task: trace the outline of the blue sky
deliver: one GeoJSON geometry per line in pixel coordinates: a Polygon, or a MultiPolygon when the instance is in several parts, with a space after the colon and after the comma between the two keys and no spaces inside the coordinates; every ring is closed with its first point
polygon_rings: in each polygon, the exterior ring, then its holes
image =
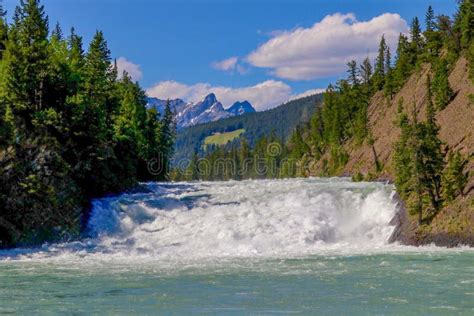
{"type": "MultiPolygon", "coordinates": [[[[121,67],[129,70],[150,94],[161,98],[178,97],[193,101],[212,91],[221,99],[226,107],[238,99],[248,99],[260,110],[272,107],[288,99],[315,89],[323,88],[344,75],[345,63],[352,59],[360,59],[368,54],[372,57],[380,35],[388,33],[392,43],[400,31],[406,31],[406,26],[416,14],[423,22],[427,6],[431,3],[436,13],[452,15],[456,8],[455,0],[392,0],[388,1],[370,0],[349,1],[345,0],[320,1],[286,0],[244,0],[240,1],[222,0],[154,0],[42,0],[52,24],[60,22],[65,31],[73,25],[87,43],[96,29],[103,30],[115,58],[120,58],[121,67]]],[[[11,15],[18,0],[3,0],[4,5],[11,15]]]]}

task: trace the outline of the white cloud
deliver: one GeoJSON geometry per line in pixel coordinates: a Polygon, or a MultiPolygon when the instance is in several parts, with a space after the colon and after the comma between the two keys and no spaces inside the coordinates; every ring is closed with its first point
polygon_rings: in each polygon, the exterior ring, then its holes
{"type": "Polygon", "coordinates": [[[301,98],[317,94],[325,92],[326,89],[311,89],[299,94],[292,96],[292,100],[301,98]]]}
{"type": "MultiPolygon", "coordinates": [[[[173,99],[180,98],[189,102],[196,102],[202,100],[208,93],[215,93],[218,100],[220,100],[225,108],[230,107],[234,102],[239,101],[248,100],[254,106],[257,111],[267,110],[295,98],[291,87],[284,82],[272,80],[268,80],[251,86],[236,88],[221,86],[213,86],[207,83],[200,83],[188,85],[174,81],[163,81],[146,90],[147,94],[152,97],[156,97],[162,99],[173,99]]],[[[319,91],[319,89],[307,91],[305,95],[309,95],[315,91],[319,91]]]]}
{"type": "Polygon", "coordinates": [[[289,31],[278,33],[247,56],[246,60],[253,66],[271,69],[272,73],[278,77],[293,80],[306,80],[325,77],[338,74],[344,71],[346,67],[346,63],[353,59],[360,61],[368,55],[373,58],[377,50],[379,39],[384,34],[389,45],[394,48],[400,33],[406,33],[408,29],[407,23],[397,14],[386,13],[366,21],[357,21],[355,14],[343,14],[337,13],[326,17],[309,28],[299,28],[289,31]]]}
{"type": "Polygon", "coordinates": [[[123,75],[123,71],[126,71],[131,77],[134,81],[136,81],[140,80],[143,76],[143,74],[140,65],[135,64],[131,62],[124,57],[119,57],[116,62],[117,62],[118,75],[120,79],[123,75]]]}
{"type": "Polygon", "coordinates": [[[230,58],[220,61],[212,63],[212,67],[218,70],[227,71],[229,71],[235,69],[238,61],[238,58],[236,57],[230,57],[230,58]]]}
{"type": "Polygon", "coordinates": [[[234,56],[224,60],[211,63],[212,68],[223,71],[227,71],[232,73],[236,72],[240,74],[244,74],[248,73],[249,69],[240,62],[239,58],[234,56]]]}

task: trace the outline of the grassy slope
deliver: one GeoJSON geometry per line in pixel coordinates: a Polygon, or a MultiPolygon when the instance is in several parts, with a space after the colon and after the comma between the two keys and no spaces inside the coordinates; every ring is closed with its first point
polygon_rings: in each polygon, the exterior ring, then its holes
{"type": "MultiPolygon", "coordinates": [[[[465,189],[465,197],[459,197],[452,203],[443,209],[434,217],[429,225],[418,226],[413,218],[408,216],[403,228],[403,233],[401,237],[405,243],[420,244],[435,242],[441,245],[454,245],[458,243],[470,243],[474,245],[474,161],[473,157],[474,145],[474,106],[468,97],[474,93],[474,86],[468,77],[468,69],[467,62],[464,58],[460,58],[449,77],[455,96],[448,106],[437,114],[437,121],[440,126],[440,137],[445,144],[451,148],[459,150],[465,155],[471,155],[467,168],[470,173],[469,182],[465,189]]],[[[373,98],[369,107],[369,122],[375,141],[374,146],[377,157],[383,165],[383,170],[378,177],[384,179],[393,180],[393,168],[392,164],[393,146],[400,134],[399,128],[395,126],[394,121],[396,120],[398,103],[403,97],[405,112],[412,113],[414,105],[420,119],[424,119],[425,114],[426,82],[429,66],[426,66],[411,76],[405,85],[390,102],[379,92],[373,98]]],[[[345,147],[350,156],[349,162],[339,174],[351,175],[361,172],[362,174],[375,173],[375,158],[371,145],[357,146],[353,143],[348,143],[345,147]]],[[[321,164],[315,164],[312,169],[312,174],[317,176],[321,169],[321,164]]]]}
{"type": "Polygon", "coordinates": [[[211,144],[218,145],[224,145],[233,140],[240,137],[240,135],[244,133],[246,129],[240,129],[229,132],[223,133],[216,133],[210,136],[206,137],[204,141],[204,145],[213,145],[211,144]]]}

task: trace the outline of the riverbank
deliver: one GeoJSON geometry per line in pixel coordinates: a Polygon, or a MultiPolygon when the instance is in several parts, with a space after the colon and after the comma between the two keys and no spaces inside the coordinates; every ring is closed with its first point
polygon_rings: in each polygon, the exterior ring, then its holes
{"type": "Polygon", "coordinates": [[[472,212],[472,206],[474,202],[474,198],[472,195],[465,197],[461,197],[443,209],[430,220],[419,225],[416,216],[409,215],[405,207],[405,203],[400,198],[398,194],[394,198],[397,202],[397,212],[395,216],[392,220],[392,224],[396,226],[389,240],[390,243],[398,242],[404,245],[419,246],[434,244],[441,247],[450,247],[467,246],[474,247],[474,233],[471,225],[474,221],[474,212],[472,212]]]}

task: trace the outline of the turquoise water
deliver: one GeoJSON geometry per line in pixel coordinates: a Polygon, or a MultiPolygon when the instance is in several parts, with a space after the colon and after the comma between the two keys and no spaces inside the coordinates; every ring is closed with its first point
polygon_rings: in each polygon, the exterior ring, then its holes
{"type": "Polygon", "coordinates": [[[42,246],[37,249],[17,249],[0,251],[0,314],[129,314],[235,314],[404,315],[474,315],[474,250],[470,248],[444,249],[431,246],[420,248],[408,247],[387,242],[394,228],[390,223],[397,209],[393,196],[393,187],[379,183],[353,183],[346,179],[295,179],[279,180],[204,183],[147,184],[148,190],[95,201],[86,234],[80,241],[42,246]]]}
{"type": "Polygon", "coordinates": [[[326,256],[294,259],[244,260],[196,265],[177,264],[163,267],[163,263],[143,262],[131,262],[127,264],[102,263],[98,265],[72,266],[57,264],[0,262],[0,313],[17,312],[23,314],[31,314],[40,311],[44,313],[74,312],[78,314],[102,313],[119,314],[179,314],[198,313],[221,314],[275,314],[279,313],[322,314],[367,314],[406,315],[410,314],[441,315],[472,315],[474,311],[474,254],[470,251],[425,251],[420,253],[359,255],[353,256],[326,256]]]}

